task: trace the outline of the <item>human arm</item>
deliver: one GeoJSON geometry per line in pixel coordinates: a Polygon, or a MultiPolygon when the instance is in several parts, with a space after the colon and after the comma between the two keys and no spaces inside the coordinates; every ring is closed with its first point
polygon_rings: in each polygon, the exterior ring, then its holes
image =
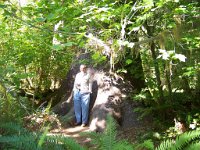
{"type": "Polygon", "coordinates": [[[79,81],[80,83],[79,79],[79,75],[78,73],[75,77],[75,79],[73,87],[73,91],[80,89],[80,85],[79,81]]]}

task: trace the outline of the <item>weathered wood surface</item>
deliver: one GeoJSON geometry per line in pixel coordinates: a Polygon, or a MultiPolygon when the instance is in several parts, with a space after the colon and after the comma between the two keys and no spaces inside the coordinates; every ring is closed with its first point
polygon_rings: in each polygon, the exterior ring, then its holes
{"type": "Polygon", "coordinates": [[[113,76],[110,74],[103,72],[96,72],[95,75],[94,79],[96,80],[98,88],[97,95],[93,106],[91,110],[90,126],[90,130],[94,131],[98,131],[100,132],[104,130],[106,126],[106,118],[107,114],[110,114],[118,121],[118,123],[121,118],[122,114],[121,115],[122,101],[122,93],[120,89],[116,86],[114,84],[114,76],[113,76]]]}

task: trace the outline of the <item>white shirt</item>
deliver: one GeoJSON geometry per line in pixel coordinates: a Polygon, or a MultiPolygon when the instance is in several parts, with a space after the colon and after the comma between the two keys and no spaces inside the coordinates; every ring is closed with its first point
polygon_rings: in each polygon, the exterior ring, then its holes
{"type": "Polygon", "coordinates": [[[77,91],[78,90],[82,93],[92,93],[92,80],[89,74],[82,72],[80,72],[76,75],[74,83],[73,91],[77,91]]]}

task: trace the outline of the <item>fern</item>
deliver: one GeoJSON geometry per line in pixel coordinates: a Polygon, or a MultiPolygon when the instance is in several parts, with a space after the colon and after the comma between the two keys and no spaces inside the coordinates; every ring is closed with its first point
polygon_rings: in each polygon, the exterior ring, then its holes
{"type": "Polygon", "coordinates": [[[200,145],[199,143],[195,143],[195,141],[199,141],[200,135],[200,131],[196,130],[194,130],[196,131],[186,132],[183,134],[177,137],[175,141],[173,140],[168,140],[161,143],[158,148],[155,149],[158,150],[181,150],[186,148],[184,147],[188,147],[187,149],[189,150],[190,147],[197,148],[195,149],[200,149],[200,145]]]}
{"type": "Polygon", "coordinates": [[[108,115],[107,118],[107,125],[104,136],[103,135],[102,142],[102,149],[107,150],[112,150],[114,145],[115,145],[117,141],[116,140],[116,133],[117,135],[116,130],[116,124],[114,120],[111,116],[108,115]]]}
{"type": "Polygon", "coordinates": [[[106,150],[133,150],[133,145],[129,144],[127,141],[123,140],[117,140],[116,123],[114,119],[109,115],[107,117],[106,128],[104,132],[102,133],[97,133],[93,132],[83,134],[85,135],[89,135],[92,140],[91,142],[95,145],[95,149],[106,150]]]}
{"type": "Polygon", "coordinates": [[[82,136],[89,136],[92,140],[91,139],[91,144],[93,144],[94,145],[96,149],[100,149],[100,147],[102,144],[101,145],[102,141],[101,143],[102,133],[90,132],[84,132],[79,134],[82,136]]]}
{"type": "Polygon", "coordinates": [[[113,146],[113,148],[115,150],[133,150],[133,145],[129,144],[127,141],[123,140],[119,141],[113,146]]]}
{"type": "Polygon", "coordinates": [[[47,138],[47,142],[55,143],[60,144],[58,143],[62,143],[61,146],[62,144],[64,148],[68,150],[82,150],[86,149],[82,147],[78,144],[76,142],[74,139],[68,138],[60,135],[58,136],[50,136],[47,138]]]}
{"type": "Polygon", "coordinates": [[[173,140],[169,139],[169,140],[164,141],[159,145],[160,146],[155,149],[157,150],[167,150],[171,149],[171,148],[175,142],[173,140]]]}
{"type": "Polygon", "coordinates": [[[39,148],[43,146],[42,145],[45,141],[45,139],[47,135],[49,128],[50,127],[46,127],[43,134],[41,136],[38,142],[38,146],[39,148]]]}
{"type": "Polygon", "coordinates": [[[189,142],[195,141],[197,138],[199,141],[200,135],[200,131],[196,130],[195,131],[187,132],[178,137],[177,136],[175,147],[177,149],[182,149],[183,148],[189,144],[191,143],[189,142]]]}
{"type": "Polygon", "coordinates": [[[0,130],[1,128],[4,129],[4,133],[6,130],[7,134],[12,133],[21,133],[19,132],[24,133],[29,132],[24,128],[22,128],[19,124],[11,122],[7,122],[7,123],[0,124],[0,130]]]}
{"type": "Polygon", "coordinates": [[[152,141],[153,140],[145,140],[143,143],[136,146],[135,149],[145,149],[143,148],[150,150],[154,150],[154,145],[152,141]]]}
{"type": "Polygon", "coordinates": [[[20,149],[28,149],[33,150],[37,149],[37,145],[35,144],[36,140],[37,137],[33,135],[27,134],[25,135],[17,135],[1,136],[0,139],[0,143],[4,143],[2,144],[6,146],[6,147],[10,147],[20,149]]]}
{"type": "Polygon", "coordinates": [[[7,124],[3,124],[0,128],[5,128],[3,129],[7,131],[3,134],[5,135],[0,136],[0,141],[1,149],[8,149],[33,150],[67,150],[85,150],[80,145],[75,142],[75,140],[62,136],[49,136],[48,133],[48,126],[45,130],[44,133],[39,133],[29,132],[25,129],[19,126],[12,123],[8,123],[7,124]]]}
{"type": "Polygon", "coordinates": [[[200,142],[196,142],[198,143],[193,143],[184,149],[187,150],[199,150],[200,148],[200,142]]]}

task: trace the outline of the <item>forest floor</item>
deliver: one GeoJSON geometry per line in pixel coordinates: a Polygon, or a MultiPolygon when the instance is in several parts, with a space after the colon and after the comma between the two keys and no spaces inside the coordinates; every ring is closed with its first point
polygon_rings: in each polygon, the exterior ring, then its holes
{"type": "MultiPolygon", "coordinates": [[[[124,139],[131,143],[135,143],[136,141],[141,140],[145,138],[146,138],[148,132],[152,130],[152,120],[149,116],[141,120],[139,120],[137,119],[139,115],[133,111],[133,108],[138,107],[137,104],[130,101],[130,102],[125,103],[123,110],[123,119],[121,124],[117,129],[117,138],[121,140],[124,139]]],[[[70,137],[76,140],[76,142],[85,147],[92,149],[94,148],[94,145],[91,144],[91,138],[90,138],[86,135],[82,135],[83,132],[90,132],[89,128],[88,126],[84,127],[78,126],[72,126],[68,127],[65,127],[61,129],[55,129],[51,131],[51,134],[55,135],[56,134],[63,135],[67,137],[70,137]]]]}

